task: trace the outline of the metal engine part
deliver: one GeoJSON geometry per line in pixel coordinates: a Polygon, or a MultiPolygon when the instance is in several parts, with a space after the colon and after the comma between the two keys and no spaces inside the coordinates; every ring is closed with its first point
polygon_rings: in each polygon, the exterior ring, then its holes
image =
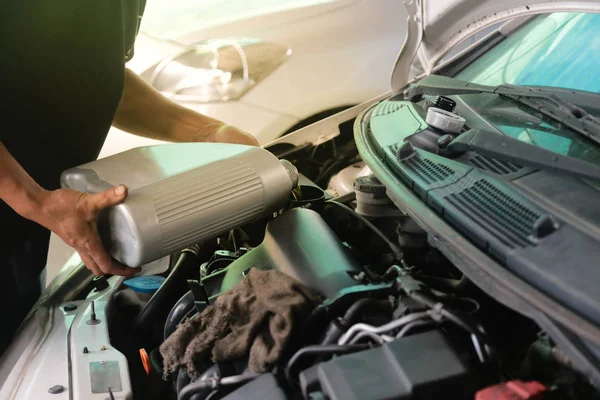
{"type": "Polygon", "coordinates": [[[213,237],[276,211],[285,203],[298,181],[298,172],[292,164],[285,160],[279,160],[271,153],[261,148],[229,144],[205,143],[182,143],[137,148],[67,170],[61,176],[61,186],[89,193],[97,193],[120,184],[128,185],[129,196],[123,204],[110,208],[99,217],[99,229],[101,237],[110,254],[117,260],[130,267],[138,267],[188,246],[213,237]]]}
{"type": "Polygon", "coordinates": [[[271,269],[275,268],[298,280],[308,287],[328,298],[335,297],[341,290],[360,284],[353,277],[361,271],[361,267],[319,214],[309,209],[291,209],[273,220],[267,225],[264,241],[257,247],[222,270],[206,277],[202,282],[210,296],[215,296],[229,290],[243,280],[249,268],[271,269]]]}
{"type": "Polygon", "coordinates": [[[370,168],[363,162],[358,162],[345,168],[332,177],[327,188],[327,192],[334,197],[345,195],[353,191],[353,184],[356,179],[360,177],[372,174],[370,168]]]}
{"type": "Polygon", "coordinates": [[[398,208],[394,206],[392,202],[387,196],[385,186],[379,182],[374,175],[358,177],[354,182],[354,189],[357,202],[356,213],[370,218],[403,216],[403,214],[398,208]]]}

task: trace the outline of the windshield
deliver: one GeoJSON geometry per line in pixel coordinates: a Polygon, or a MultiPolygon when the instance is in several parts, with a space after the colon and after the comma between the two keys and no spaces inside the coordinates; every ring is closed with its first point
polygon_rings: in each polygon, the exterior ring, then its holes
{"type": "Polygon", "coordinates": [[[600,14],[564,13],[554,13],[537,17],[515,33],[480,57],[458,74],[456,78],[467,81],[494,86],[506,83],[522,85],[559,87],[600,93],[600,23],[600,14]]]}
{"type": "Polygon", "coordinates": [[[222,24],[267,14],[309,6],[337,1],[338,0],[172,0],[168,1],[162,0],[147,0],[144,16],[141,26],[140,31],[159,39],[171,39],[222,24]]]}

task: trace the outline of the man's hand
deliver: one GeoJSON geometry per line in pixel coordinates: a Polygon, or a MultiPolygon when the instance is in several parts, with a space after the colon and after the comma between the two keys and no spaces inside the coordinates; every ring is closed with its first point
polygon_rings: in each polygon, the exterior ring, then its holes
{"type": "Polygon", "coordinates": [[[2,142],[0,142],[0,199],[7,204],[20,215],[41,225],[54,232],[78,252],[86,266],[96,275],[111,274],[129,276],[135,274],[138,270],[125,267],[112,260],[104,248],[97,231],[97,218],[102,209],[119,204],[127,198],[127,188],[122,185],[99,194],[90,195],[71,190],[63,189],[48,191],[38,185],[8,151],[2,142]]]}
{"type": "Polygon", "coordinates": [[[259,144],[255,137],[239,129],[229,125],[224,124],[213,133],[214,134],[208,135],[200,136],[198,141],[214,142],[225,143],[230,143],[254,146],[259,146],[259,144]]]}
{"type": "Polygon", "coordinates": [[[98,276],[106,274],[129,276],[135,274],[138,270],[126,267],[113,260],[104,248],[97,230],[97,219],[101,211],[108,207],[117,205],[123,202],[127,196],[127,188],[121,185],[99,194],[87,194],[68,189],[60,189],[45,193],[41,200],[39,213],[36,212],[36,221],[55,233],[66,243],[75,249],[88,269],[98,276]]]}

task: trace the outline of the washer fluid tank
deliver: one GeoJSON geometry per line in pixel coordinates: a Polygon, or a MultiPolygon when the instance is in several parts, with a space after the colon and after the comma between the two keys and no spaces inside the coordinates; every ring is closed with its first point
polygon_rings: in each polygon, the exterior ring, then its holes
{"type": "Polygon", "coordinates": [[[64,171],[61,177],[61,186],[88,193],[98,193],[123,183],[129,188],[129,195],[124,203],[106,210],[101,214],[98,224],[100,235],[109,253],[117,260],[130,267],[138,267],[206,239],[211,238],[274,212],[283,206],[298,183],[298,171],[289,161],[277,159],[273,154],[261,148],[231,144],[209,143],[178,143],[137,148],[64,171]]]}

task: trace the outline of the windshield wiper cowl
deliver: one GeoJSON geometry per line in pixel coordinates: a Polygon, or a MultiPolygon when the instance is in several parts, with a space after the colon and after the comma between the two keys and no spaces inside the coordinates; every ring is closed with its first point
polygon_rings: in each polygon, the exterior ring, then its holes
{"type": "Polygon", "coordinates": [[[539,169],[552,170],[558,172],[573,174],[582,177],[600,181],[600,166],[581,160],[558,154],[508,136],[485,130],[473,129],[460,135],[448,145],[447,150],[454,154],[461,154],[470,151],[493,158],[539,169]]]}

